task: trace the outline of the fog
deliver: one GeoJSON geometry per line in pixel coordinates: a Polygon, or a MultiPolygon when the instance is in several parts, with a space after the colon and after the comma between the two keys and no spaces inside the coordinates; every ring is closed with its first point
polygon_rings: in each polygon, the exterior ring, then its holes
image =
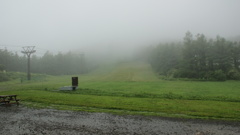
{"type": "Polygon", "coordinates": [[[20,0],[0,0],[0,49],[4,47],[10,49],[20,52],[22,46],[36,46],[36,55],[41,55],[47,50],[54,52],[58,52],[77,51],[82,52],[86,55],[94,53],[96,57],[101,54],[110,54],[112,58],[114,55],[119,56],[130,56],[132,51],[141,46],[148,45],[154,45],[163,42],[181,41],[188,30],[194,34],[202,33],[211,38],[219,35],[228,38],[240,36],[240,13],[240,0],[149,0],[20,0]]]}

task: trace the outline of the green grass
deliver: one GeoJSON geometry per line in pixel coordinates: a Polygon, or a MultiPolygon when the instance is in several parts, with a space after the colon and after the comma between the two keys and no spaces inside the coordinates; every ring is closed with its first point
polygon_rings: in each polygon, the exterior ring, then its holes
{"type": "Polygon", "coordinates": [[[193,81],[195,82],[183,81],[168,81],[146,82],[114,82],[108,81],[110,82],[88,82],[82,84],[80,90],[75,91],[71,93],[82,94],[100,95],[115,96],[137,97],[164,98],[184,99],[197,100],[215,100],[224,101],[222,100],[231,101],[240,101],[239,90],[240,86],[238,81],[216,82],[199,82],[193,81]]]}
{"type": "Polygon", "coordinates": [[[54,108],[68,110],[74,110],[100,112],[106,112],[122,114],[131,114],[152,115],[172,117],[197,118],[214,119],[235,120],[240,121],[240,81],[212,82],[188,81],[177,80],[173,81],[160,80],[152,71],[151,67],[148,64],[140,62],[136,62],[132,63],[123,63],[113,66],[106,65],[91,73],[83,75],[78,75],[79,79],[79,89],[75,91],[56,91],[59,87],[71,85],[71,76],[53,76],[37,77],[32,81],[28,82],[26,81],[21,83],[19,79],[11,82],[0,83],[0,95],[7,94],[17,94],[20,99],[22,104],[29,106],[34,106],[48,108],[54,108]]]}

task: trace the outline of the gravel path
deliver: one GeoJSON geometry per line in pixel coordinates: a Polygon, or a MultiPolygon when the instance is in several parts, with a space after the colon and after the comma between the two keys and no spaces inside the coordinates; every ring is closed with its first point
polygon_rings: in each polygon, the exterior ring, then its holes
{"type": "Polygon", "coordinates": [[[15,106],[7,107],[0,106],[0,135],[46,135],[44,134],[51,135],[110,135],[240,135],[240,122],[234,122],[234,123],[219,121],[195,120],[178,119],[164,118],[159,117],[137,116],[122,116],[103,113],[74,112],[72,111],[62,111],[50,109],[31,109],[23,107],[19,107],[15,106]]]}

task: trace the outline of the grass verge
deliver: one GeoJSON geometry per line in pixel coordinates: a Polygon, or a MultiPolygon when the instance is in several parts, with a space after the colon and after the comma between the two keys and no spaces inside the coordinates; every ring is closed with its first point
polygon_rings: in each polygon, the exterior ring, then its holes
{"type": "Polygon", "coordinates": [[[71,110],[99,112],[106,112],[122,114],[135,114],[152,115],[174,117],[193,118],[210,119],[233,120],[240,121],[240,102],[226,102],[214,101],[192,100],[166,99],[156,98],[147,98],[125,97],[103,96],[87,95],[73,94],[63,93],[59,93],[47,91],[33,90],[22,90],[20,91],[11,91],[6,93],[11,94],[18,94],[23,102],[23,104],[34,107],[52,107],[58,109],[67,110],[71,110]]]}

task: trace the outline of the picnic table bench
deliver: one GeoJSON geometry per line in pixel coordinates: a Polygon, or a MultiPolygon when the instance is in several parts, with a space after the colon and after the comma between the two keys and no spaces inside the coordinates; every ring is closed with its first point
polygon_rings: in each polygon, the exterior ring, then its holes
{"type": "Polygon", "coordinates": [[[17,95],[0,95],[0,104],[8,105],[15,104],[19,105],[19,99],[17,99],[17,95]]]}

